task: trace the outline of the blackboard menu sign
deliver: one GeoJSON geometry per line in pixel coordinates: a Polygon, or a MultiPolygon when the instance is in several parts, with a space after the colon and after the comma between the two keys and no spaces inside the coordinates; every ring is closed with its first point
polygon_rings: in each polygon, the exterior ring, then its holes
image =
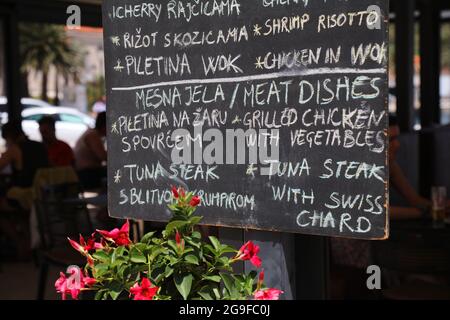
{"type": "Polygon", "coordinates": [[[388,49],[387,36],[388,10],[387,1],[378,0],[104,0],[103,13],[107,99],[108,193],[110,216],[166,222],[171,216],[166,206],[171,199],[171,186],[181,186],[201,196],[200,214],[204,224],[220,226],[368,239],[385,239],[388,233],[387,204],[388,176],[387,100],[388,96],[387,71],[388,49]]]}

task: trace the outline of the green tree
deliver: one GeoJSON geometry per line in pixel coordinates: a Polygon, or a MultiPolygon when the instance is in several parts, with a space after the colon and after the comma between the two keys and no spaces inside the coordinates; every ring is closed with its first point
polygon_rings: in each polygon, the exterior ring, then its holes
{"type": "Polygon", "coordinates": [[[87,95],[88,105],[89,111],[93,111],[91,109],[94,103],[100,98],[105,95],[105,80],[103,76],[99,76],[98,78],[93,81],[87,83],[87,95]]]}
{"type": "Polygon", "coordinates": [[[443,68],[450,68],[450,23],[444,23],[443,25],[442,23],[441,34],[441,45],[442,51],[441,60],[441,64],[443,68]]]}
{"type": "Polygon", "coordinates": [[[48,101],[47,91],[49,78],[49,71],[52,65],[57,70],[55,82],[60,73],[66,78],[71,77],[77,78],[78,70],[82,63],[83,54],[70,40],[67,36],[63,26],[45,24],[27,23],[23,23],[19,25],[20,35],[20,51],[22,62],[22,71],[25,75],[31,70],[42,72],[42,76],[41,99],[48,101]]]}

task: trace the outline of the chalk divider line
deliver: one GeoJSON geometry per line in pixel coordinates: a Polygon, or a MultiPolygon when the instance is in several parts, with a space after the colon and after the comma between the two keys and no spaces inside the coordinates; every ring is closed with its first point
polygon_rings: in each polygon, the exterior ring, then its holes
{"type": "Polygon", "coordinates": [[[315,69],[298,70],[287,72],[281,72],[235,77],[234,77],[199,79],[190,79],[178,80],[154,83],[143,85],[127,87],[113,87],[112,91],[127,91],[151,88],[156,87],[180,85],[199,84],[222,83],[235,83],[248,81],[252,81],[273,79],[306,76],[333,74],[384,74],[387,70],[384,68],[362,69],[356,68],[317,68],[315,69]]]}

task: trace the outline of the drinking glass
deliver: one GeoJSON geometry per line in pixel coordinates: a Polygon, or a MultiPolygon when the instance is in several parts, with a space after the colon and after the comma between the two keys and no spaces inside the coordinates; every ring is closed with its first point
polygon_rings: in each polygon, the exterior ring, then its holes
{"type": "Polygon", "coordinates": [[[446,217],[446,212],[445,214],[446,206],[446,199],[447,195],[446,187],[438,186],[434,186],[431,191],[432,205],[432,211],[433,225],[436,227],[441,227],[445,225],[444,221],[446,217]]]}

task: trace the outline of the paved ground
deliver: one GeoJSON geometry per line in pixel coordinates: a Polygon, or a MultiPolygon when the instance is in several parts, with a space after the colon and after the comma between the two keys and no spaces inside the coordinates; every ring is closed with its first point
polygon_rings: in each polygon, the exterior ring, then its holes
{"type": "MultiPolygon", "coordinates": [[[[32,300],[36,299],[37,293],[38,273],[38,269],[32,261],[28,262],[12,262],[14,256],[13,252],[6,252],[5,243],[0,240],[0,300],[32,300]]],[[[88,205],[88,208],[90,212],[92,220],[94,224],[94,229],[110,229],[119,226],[123,223],[107,217],[107,213],[102,211],[104,213],[102,222],[97,220],[98,207],[88,205]]],[[[60,295],[56,293],[54,286],[55,282],[59,276],[60,270],[55,267],[50,267],[49,270],[45,299],[50,300],[61,299],[60,295]]],[[[98,195],[95,193],[85,193],[84,197],[92,197],[98,195]]],[[[68,246],[68,250],[73,250],[68,246]]]]}
{"type": "MultiPolygon", "coordinates": [[[[38,277],[38,270],[32,262],[0,262],[0,300],[33,300],[36,298],[38,277]]],[[[59,270],[52,267],[49,271],[45,299],[50,300],[60,299],[60,296],[55,292],[54,283],[59,275],[59,270]]]]}

